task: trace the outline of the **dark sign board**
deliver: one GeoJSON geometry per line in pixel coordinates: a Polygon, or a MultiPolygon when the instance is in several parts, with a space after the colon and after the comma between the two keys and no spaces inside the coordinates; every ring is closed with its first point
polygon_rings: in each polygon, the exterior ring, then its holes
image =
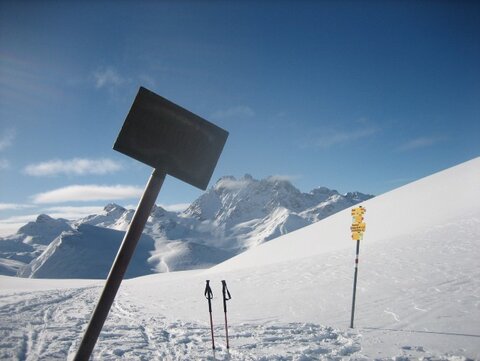
{"type": "Polygon", "coordinates": [[[129,112],[113,148],[116,150],[203,190],[207,188],[210,179],[228,136],[228,132],[145,88],[141,87],[129,112]]]}

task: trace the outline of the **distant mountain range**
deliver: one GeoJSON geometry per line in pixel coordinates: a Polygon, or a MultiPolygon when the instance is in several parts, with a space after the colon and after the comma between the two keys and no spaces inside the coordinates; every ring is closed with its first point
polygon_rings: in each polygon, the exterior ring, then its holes
{"type": "MultiPolygon", "coordinates": [[[[340,193],[324,187],[317,188],[308,193],[302,193],[288,181],[274,177],[257,180],[248,174],[239,179],[229,176],[221,178],[183,212],[170,212],[158,206],[154,207],[127,273],[128,278],[158,272],[165,272],[209,267],[267,241],[325,218],[341,210],[373,197],[359,192],[340,193]]],[[[115,204],[108,204],[100,214],[94,214],[78,220],[53,219],[47,215],[39,215],[35,222],[31,222],[20,228],[16,234],[0,239],[0,274],[39,278],[105,278],[134,212],[115,204]]]]}

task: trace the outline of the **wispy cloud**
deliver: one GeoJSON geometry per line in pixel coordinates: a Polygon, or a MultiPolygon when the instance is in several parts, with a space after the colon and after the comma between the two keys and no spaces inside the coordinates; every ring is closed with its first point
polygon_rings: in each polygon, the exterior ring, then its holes
{"type": "Polygon", "coordinates": [[[31,117],[31,111],[39,108],[50,107],[53,100],[57,104],[64,95],[64,89],[58,86],[64,79],[66,75],[63,71],[61,64],[56,61],[54,66],[52,63],[44,63],[40,60],[17,55],[13,52],[7,52],[0,50],[0,58],[1,80],[2,85],[1,92],[1,102],[9,107],[13,104],[19,103],[23,104],[23,108],[19,107],[15,108],[16,115],[23,115],[27,114],[31,117]]]}
{"type": "Polygon", "coordinates": [[[254,116],[255,114],[254,110],[250,107],[249,106],[239,105],[241,106],[236,106],[225,109],[215,111],[211,116],[214,119],[222,119],[243,118],[249,118],[254,116]]]}
{"type": "MultiPolygon", "coordinates": [[[[7,129],[1,134],[0,135],[0,151],[2,151],[11,146],[12,146],[16,134],[14,129],[7,129]]],[[[10,163],[8,159],[2,157],[1,159],[0,157],[0,171],[5,170],[10,168],[10,163]]]]}
{"type": "Polygon", "coordinates": [[[42,208],[38,208],[38,206],[27,204],[14,204],[0,203],[0,210],[18,210],[30,208],[37,208],[38,212],[27,214],[17,215],[0,219],[0,237],[7,236],[16,233],[18,229],[27,223],[36,220],[39,214],[47,214],[54,218],[62,218],[71,220],[75,220],[93,214],[97,214],[102,212],[103,208],[102,206],[63,206],[42,208]]]}
{"type": "Polygon", "coordinates": [[[354,141],[371,136],[378,132],[378,129],[374,127],[369,127],[367,128],[357,129],[349,131],[330,131],[314,140],[313,145],[322,148],[329,148],[333,146],[342,144],[354,141]]]}
{"type": "Polygon", "coordinates": [[[98,70],[93,73],[93,78],[95,83],[95,87],[99,89],[102,88],[115,88],[122,85],[127,82],[127,79],[123,77],[119,74],[115,68],[111,67],[108,67],[98,70]]]}
{"type": "Polygon", "coordinates": [[[172,212],[179,212],[183,211],[189,207],[190,205],[190,203],[179,203],[177,204],[169,204],[171,205],[159,204],[159,206],[160,206],[166,210],[172,212]]]}
{"type": "Polygon", "coordinates": [[[51,207],[43,209],[41,212],[49,215],[54,218],[63,218],[71,220],[75,220],[89,215],[101,213],[104,207],[100,206],[64,206],[62,207],[51,207]]]}
{"type": "Polygon", "coordinates": [[[74,158],[70,160],[50,160],[50,161],[27,165],[24,170],[26,174],[34,176],[50,176],[62,174],[69,175],[86,175],[91,174],[100,175],[112,173],[120,170],[123,168],[120,163],[107,158],[98,159],[74,158]]]}
{"type": "Polygon", "coordinates": [[[15,216],[0,220],[0,237],[10,235],[16,233],[19,228],[23,226],[27,223],[34,220],[39,216],[36,214],[29,215],[15,216]]]}
{"type": "Polygon", "coordinates": [[[418,137],[406,142],[398,147],[399,152],[400,151],[408,151],[420,148],[423,148],[432,146],[440,142],[445,140],[445,137],[439,136],[426,136],[424,137],[418,137]]]}
{"type": "Polygon", "coordinates": [[[36,220],[38,216],[38,214],[27,214],[25,215],[21,215],[9,217],[1,220],[0,222],[5,223],[22,223],[22,225],[23,225],[28,222],[36,220]]]}
{"type": "Polygon", "coordinates": [[[16,133],[15,132],[13,129],[9,129],[5,131],[0,136],[0,151],[2,151],[12,145],[15,138],[16,133]]]}
{"type": "Polygon", "coordinates": [[[267,178],[270,181],[287,181],[292,182],[301,178],[300,176],[292,175],[273,175],[267,178]]]}
{"type": "Polygon", "coordinates": [[[9,210],[18,210],[35,207],[34,205],[26,204],[7,203],[0,203],[0,211],[9,210]]]}
{"type": "Polygon", "coordinates": [[[221,179],[215,184],[215,188],[218,189],[225,188],[223,189],[231,190],[233,191],[238,190],[244,187],[250,183],[250,180],[243,178],[242,179],[228,178],[226,177],[221,179]]]}
{"type": "Polygon", "coordinates": [[[3,158],[0,158],[0,170],[5,170],[9,168],[10,166],[10,164],[8,160],[3,158]]]}
{"type": "Polygon", "coordinates": [[[133,186],[121,185],[106,186],[96,185],[72,185],[66,187],[60,188],[50,191],[37,194],[32,197],[32,201],[37,204],[54,203],[61,203],[73,201],[102,201],[139,198],[143,192],[143,188],[133,186]]]}
{"type": "Polygon", "coordinates": [[[151,88],[155,87],[157,83],[154,77],[151,76],[147,74],[143,74],[143,73],[138,75],[138,80],[139,80],[141,84],[143,84],[147,87],[151,88]]]}

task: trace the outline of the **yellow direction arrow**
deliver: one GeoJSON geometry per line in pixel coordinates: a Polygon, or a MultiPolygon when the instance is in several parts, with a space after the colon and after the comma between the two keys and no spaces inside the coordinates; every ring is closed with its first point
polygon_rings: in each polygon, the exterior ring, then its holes
{"type": "Polygon", "coordinates": [[[360,216],[364,214],[365,212],[366,214],[366,210],[365,208],[360,206],[361,207],[353,208],[351,211],[351,215],[354,216],[358,216],[356,215],[360,216]]]}
{"type": "Polygon", "coordinates": [[[352,232],[352,236],[351,234],[352,240],[362,240],[363,238],[363,232],[352,232]]]}
{"type": "Polygon", "coordinates": [[[364,219],[363,215],[354,215],[352,218],[352,223],[362,223],[364,219]]]}

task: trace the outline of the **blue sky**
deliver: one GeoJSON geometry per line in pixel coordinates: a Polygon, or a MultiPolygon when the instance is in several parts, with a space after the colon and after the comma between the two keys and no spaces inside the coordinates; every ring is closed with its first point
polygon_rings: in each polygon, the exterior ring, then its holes
{"type": "MultiPolygon", "coordinates": [[[[376,195],[480,155],[480,6],[478,2],[374,2],[252,1],[240,2],[123,1],[119,2],[0,2],[0,235],[43,212],[56,216],[73,216],[93,211],[112,201],[125,205],[135,205],[152,169],[111,149],[140,84],[230,131],[230,136],[211,181],[225,174],[240,177],[247,172],[258,178],[273,175],[287,177],[303,192],[322,185],[344,192],[356,190],[376,195]]],[[[193,201],[201,191],[170,177],[163,187],[157,203],[172,207],[193,201]]]]}

